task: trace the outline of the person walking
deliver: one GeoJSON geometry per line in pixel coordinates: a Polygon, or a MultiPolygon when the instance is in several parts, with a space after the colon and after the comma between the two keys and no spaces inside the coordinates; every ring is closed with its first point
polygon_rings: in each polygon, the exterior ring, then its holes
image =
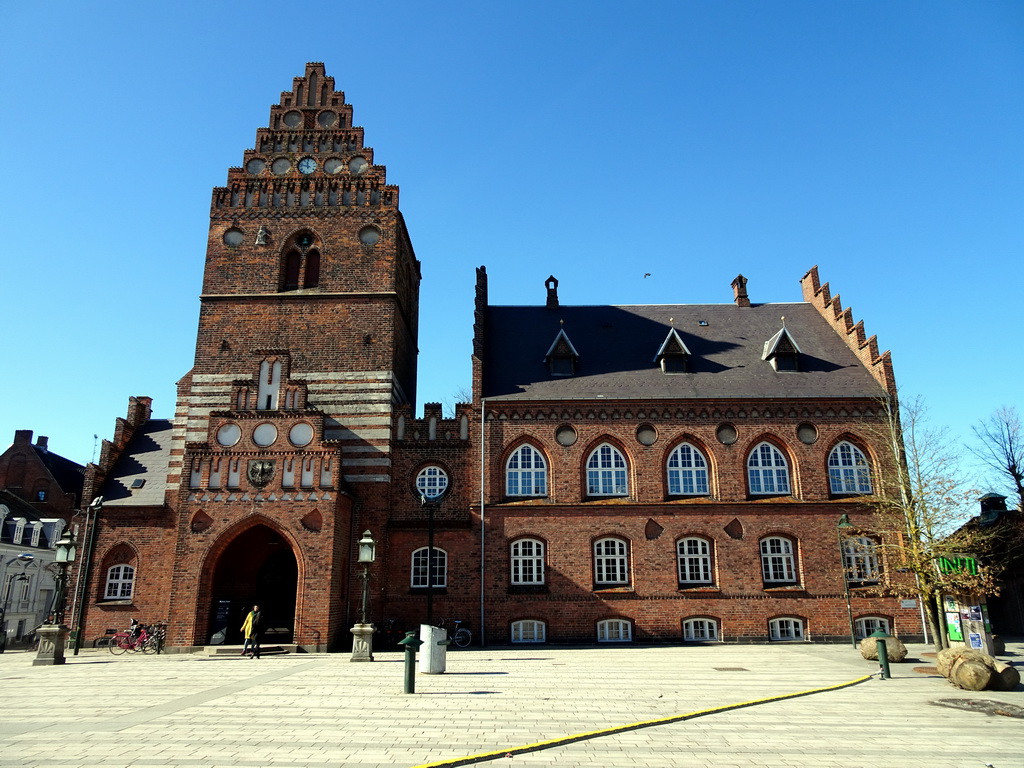
{"type": "Polygon", "coordinates": [[[241,629],[245,638],[241,655],[246,655],[251,650],[252,654],[251,658],[260,658],[259,635],[259,631],[261,620],[261,614],[258,605],[254,605],[252,609],[246,617],[241,629]]]}

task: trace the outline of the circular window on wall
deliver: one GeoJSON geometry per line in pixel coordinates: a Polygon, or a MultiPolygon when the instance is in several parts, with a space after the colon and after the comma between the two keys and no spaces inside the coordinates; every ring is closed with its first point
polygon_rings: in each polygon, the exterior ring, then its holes
{"type": "Polygon", "coordinates": [[[291,164],[288,158],[283,157],[279,157],[272,162],[271,169],[275,175],[284,175],[290,170],[291,164]]]}
{"type": "Polygon", "coordinates": [[[439,498],[445,493],[449,486],[449,481],[447,473],[439,466],[434,465],[423,468],[418,474],[415,483],[416,489],[419,494],[429,500],[439,498]]]}
{"type": "Polygon", "coordinates": [[[367,245],[374,245],[380,240],[380,231],[377,227],[371,226],[365,226],[359,232],[359,239],[362,244],[367,245]]]}
{"type": "Polygon", "coordinates": [[[221,426],[218,431],[216,437],[218,444],[224,447],[229,447],[235,445],[239,440],[241,436],[241,429],[237,424],[229,423],[221,426]]]}
{"type": "Polygon", "coordinates": [[[807,423],[803,423],[797,426],[797,435],[799,440],[804,443],[810,445],[816,442],[818,438],[818,433],[817,429],[813,424],[807,423]]]}
{"type": "Polygon", "coordinates": [[[297,127],[302,124],[303,120],[302,114],[294,109],[285,113],[283,120],[285,124],[290,127],[297,127]]]}
{"type": "Polygon", "coordinates": [[[224,245],[233,246],[237,246],[242,244],[244,237],[242,230],[236,227],[232,227],[225,231],[223,238],[224,245]]]}
{"type": "Polygon", "coordinates": [[[266,161],[260,158],[253,158],[248,161],[245,167],[248,172],[255,175],[260,173],[266,168],[266,161]]]}
{"type": "Polygon", "coordinates": [[[344,163],[339,158],[329,158],[324,163],[324,171],[330,174],[336,174],[345,167],[344,163]]]}
{"type": "Polygon", "coordinates": [[[719,442],[725,445],[731,445],[735,443],[738,437],[736,429],[732,424],[720,424],[716,431],[716,435],[719,442]]]}
{"type": "Polygon", "coordinates": [[[636,437],[639,443],[646,446],[651,446],[657,441],[657,433],[654,427],[648,424],[644,424],[637,428],[636,437]]]}
{"type": "Polygon", "coordinates": [[[254,429],[252,438],[254,443],[259,446],[264,447],[271,445],[277,440],[277,428],[274,424],[268,423],[262,423],[254,429]]]}
{"type": "Polygon", "coordinates": [[[556,440],[561,446],[568,447],[575,443],[577,439],[577,434],[575,429],[571,426],[567,425],[562,425],[556,431],[556,440]]]}
{"type": "Polygon", "coordinates": [[[289,435],[289,440],[295,447],[302,447],[307,445],[313,440],[313,429],[311,425],[307,423],[297,423],[290,428],[289,435]]]}
{"type": "Polygon", "coordinates": [[[369,166],[368,160],[361,156],[355,156],[349,162],[349,169],[351,174],[355,176],[361,175],[369,166]]]}
{"type": "Polygon", "coordinates": [[[317,120],[320,126],[326,128],[331,127],[337,120],[337,115],[334,111],[325,110],[318,115],[317,120]]]}

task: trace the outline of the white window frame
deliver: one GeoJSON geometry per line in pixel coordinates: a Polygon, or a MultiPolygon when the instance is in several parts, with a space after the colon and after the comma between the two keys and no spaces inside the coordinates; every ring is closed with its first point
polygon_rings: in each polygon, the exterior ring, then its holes
{"type": "Polygon", "coordinates": [[[26,522],[27,522],[25,518],[14,518],[14,526],[12,534],[12,544],[17,545],[22,544],[23,535],[26,522]]]}
{"type": "Polygon", "coordinates": [[[541,585],[545,583],[545,543],[533,538],[521,538],[512,542],[510,548],[511,584],[516,585],[541,585]]]}
{"type": "Polygon", "coordinates": [[[708,540],[700,537],[687,537],[677,541],[677,566],[679,583],[685,585],[708,585],[713,583],[712,558],[712,545],[708,540]]]}
{"type": "Polygon", "coordinates": [[[625,586],[629,584],[629,546],[626,540],[615,537],[604,537],[594,542],[593,546],[594,568],[594,582],[596,587],[606,587],[625,586]]]}
{"type": "Polygon", "coordinates": [[[891,623],[888,618],[880,616],[866,616],[855,619],[855,636],[858,640],[863,639],[869,636],[879,629],[885,630],[886,634],[891,634],[891,623]]]}
{"type": "Polygon", "coordinates": [[[511,626],[511,642],[514,644],[537,643],[542,643],[546,642],[546,622],[538,620],[527,619],[523,620],[514,621],[511,626]]]}
{"type": "Polygon", "coordinates": [[[527,443],[520,446],[513,451],[506,464],[506,496],[532,496],[541,497],[547,495],[547,466],[546,461],[542,453],[532,445],[527,443]]]}
{"type": "Polygon", "coordinates": [[[765,584],[792,584],[797,583],[796,558],[794,541],[782,536],[769,536],[760,540],[759,545],[763,580],[765,584]]]}
{"type": "Polygon", "coordinates": [[[785,456],[776,446],[769,442],[763,441],[753,448],[748,456],[747,465],[749,487],[751,495],[785,495],[791,493],[788,462],[785,456]]]}
{"type": "Polygon", "coordinates": [[[866,583],[879,581],[881,570],[879,564],[877,542],[865,536],[843,539],[843,561],[847,580],[851,582],[866,583]]]}
{"type": "Polygon", "coordinates": [[[632,642],[632,623],[626,619],[606,619],[598,622],[596,627],[597,633],[597,642],[602,643],[632,642]]]}
{"type": "Polygon", "coordinates": [[[795,617],[780,617],[769,620],[769,632],[770,640],[780,642],[790,642],[801,641],[805,640],[804,624],[803,620],[795,617]]]}
{"type": "Polygon", "coordinates": [[[104,592],[104,599],[113,600],[131,599],[133,595],[136,576],[136,570],[134,566],[122,563],[107,568],[104,592]]]}
{"type": "Polygon", "coordinates": [[[592,451],[586,462],[587,490],[587,496],[628,496],[629,492],[628,473],[628,464],[622,452],[610,443],[603,443],[592,451]]]}
{"type": "Polygon", "coordinates": [[[870,467],[866,455],[855,445],[848,441],[842,441],[833,448],[828,457],[828,471],[831,494],[842,495],[857,495],[872,494],[872,489],[870,467]]]}
{"type": "Polygon", "coordinates": [[[667,464],[668,494],[674,496],[683,496],[690,495],[705,496],[709,494],[709,476],[707,459],[702,452],[690,443],[682,443],[671,452],[667,464]]]}
{"type": "Polygon", "coordinates": [[[718,625],[718,620],[707,617],[694,617],[683,621],[683,638],[684,642],[693,642],[716,641],[719,639],[718,625]]]}
{"type": "Polygon", "coordinates": [[[428,500],[438,499],[445,494],[449,487],[449,475],[442,467],[435,465],[429,465],[420,470],[415,479],[415,486],[418,492],[428,500]]]}
{"type": "MultiPolygon", "coordinates": [[[[411,573],[410,586],[415,589],[423,589],[428,588],[427,572],[430,547],[422,547],[413,551],[411,558],[411,573]]],[[[433,550],[433,584],[429,585],[434,588],[447,588],[447,551],[435,546],[433,550]]]]}

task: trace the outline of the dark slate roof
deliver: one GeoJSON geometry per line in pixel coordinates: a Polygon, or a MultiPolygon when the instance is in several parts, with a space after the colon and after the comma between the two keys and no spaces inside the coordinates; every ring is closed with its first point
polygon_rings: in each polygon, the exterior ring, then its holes
{"type": "Polygon", "coordinates": [[[734,305],[567,306],[550,309],[543,307],[493,306],[486,310],[483,395],[488,398],[502,400],[566,400],[604,397],[609,399],[810,398],[880,397],[882,388],[843,341],[811,305],[804,303],[780,303],[738,307],[734,305]],[[784,315],[786,329],[800,349],[800,372],[778,372],[762,358],[766,342],[781,331],[784,315]],[[675,328],[691,353],[688,373],[665,374],[653,360],[671,327],[675,328]],[[544,357],[560,330],[564,330],[579,354],[573,377],[552,376],[544,357]]]}
{"type": "Polygon", "coordinates": [[[169,420],[149,420],[137,429],[103,485],[102,493],[104,506],[162,506],[164,501],[173,422],[169,420]],[[134,480],[144,480],[142,488],[131,488],[134,480]]]}
{"type": "Polygon", "coordinates": [[[0,544],[22,548],[29,551],[32,549],[29,537],[25,537],[20,544],[13,546],[14,518],[23,518],[29,522],[43,522],[43,528],[37,548],[42,549],[52,549],[56,542],[56,535],[62,531],[65,524],[63,520],[59,518],[42,516],[29,504],[14,494],[6,490],[0,489],[0,504],[6,507],[9,514],[0,526],[0,544]]]}
{"type": "Polygon", "coordinates": [[[76,499],[80,500],[84,484],[85,467],[37,445],[32,446],[42,462],[64,492],[75,494],[76,499]]]}

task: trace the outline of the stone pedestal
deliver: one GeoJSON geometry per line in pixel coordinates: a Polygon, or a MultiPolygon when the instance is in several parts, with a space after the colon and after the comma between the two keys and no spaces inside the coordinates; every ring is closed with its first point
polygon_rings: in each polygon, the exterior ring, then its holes
{"type": "Polygon", "coordinates": [[[65,663],[65,651],[70,630],[66,625],[43,625],[36,630],[39,640],[37,655],[33,662],[33,666],[50,665],[59,665],[65,663]]]}
{"type": "Polygon", "coordinates": [[[372,648],[372,635],[375,631],[374,624],[360,624],[355,625],[350,631],[353,635],[353,646],[350,661],[354,662],[373,661],[372,648]]]}

